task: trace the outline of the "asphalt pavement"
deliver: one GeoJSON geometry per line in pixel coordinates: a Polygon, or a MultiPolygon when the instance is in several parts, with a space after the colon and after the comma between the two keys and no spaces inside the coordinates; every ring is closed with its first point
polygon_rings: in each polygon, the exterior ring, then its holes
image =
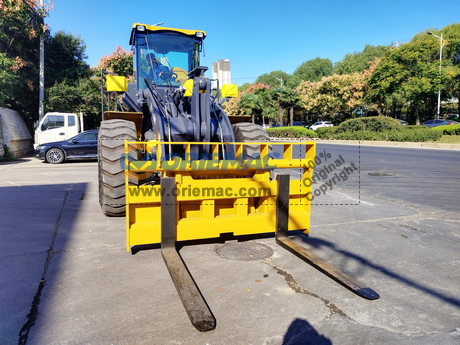
{"type": "Polygon", "coordinates": [[[102,215],[98,202],[97,162],[79,162],[51,165],[30,157],[18,162],[0,163],[0,344],[349,344],[460,344],[460,252],[460,211],[458,192],[460,164],[458,151],[317,144],[316,155],[321,161],[315,168],[318,178],[311,182],[313,191],[318,190],[312,202],[311,229],[309,237],[296,232],[294,240],[378,292],[381,298],[370,302],[354,294],[277,245],[272,235],[247,241],[207,242],[181,248],[180,253],[217,320],[216,330],[199,333],[190,323],[158,249],[142,250],[134,255],[126,252],[125,218],[108,218],[102,215]],[[265,250],[265,255],[239,259],[222,253],[231,248],[240,254],[246,250],[265,250]],[[339,173],[353,164],[357,168],[345,175],[339,173]]]}

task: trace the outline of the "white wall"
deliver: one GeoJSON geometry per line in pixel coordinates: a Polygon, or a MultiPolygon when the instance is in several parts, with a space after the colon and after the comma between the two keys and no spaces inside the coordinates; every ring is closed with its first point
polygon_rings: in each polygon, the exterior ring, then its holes
{"type": "Polygon", "coordinates": [[[8,109],[0,107],[0,118],[3,143],[11,149],[12,153],[16,158],[32,150],[31,136],[24,121],[18,112],[8,109]]]}

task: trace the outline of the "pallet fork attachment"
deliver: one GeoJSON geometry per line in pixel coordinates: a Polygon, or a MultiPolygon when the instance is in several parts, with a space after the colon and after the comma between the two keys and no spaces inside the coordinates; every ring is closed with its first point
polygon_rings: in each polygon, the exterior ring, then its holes
{"type": "Polygon", "coordinates": [[[277,174],[278,183],[277,204],[278,206],[276,219],[277,223],[275,237],[278,244],[312,266],[358,295],[370,300],[378,299],[380,296],[372,289],[364,285],[352,277],[346,274],[339,269],[310,251],[299,245],[293,241],[288,237],[289,203],[289,183],[290,177],[286,174],[277,174]]]}
{"type": "MultiPolygon", "coordinates": [[[[161,196],[161,250],[163,258],[180,297],[188,315],[194,327],[201,332],[209,331],[215,329],[216,321],[192,277],[176,249],[176,204],[175,197],[170,193],[161,196]]],[[[161,178],[161,188],[165,188],[165,190],[173,190],[175,186],[174,178],[161,178]]]]}
{"type": "MultiPolygon", "coordinates": [[[[176,242],[186,240],[196,240],[217,237],[231,229],[235,236],[270,232],[274,230],[277,243],[334,280],[358,295],[369,300],[379,299],[379,294],[287,237],[290,230],[302,230],[307,234],[310,226],[310,203],[308,198],[311,188],[290,180],[289,174],[278,174],[276,180],[269,180],[269,168],[277,167],[282,169],[303,168],[303,179],[311,178],[313,166],[309,166],[304,163],[313,160],[316,144],[306,142],[305,147],[305,158],[293,158],[292,144],[280,143],[283,147],[282,157],[278,159],[266,159],[268,152],[268,145],[264,143],[260,144],[260,168],[255,167],[247,171],[238,170],[240,166],[244,166],[248,161],[208,161],[206,166],[213,169],[201,168],[211,179],[203,179],[200,175],[193,175],[194,163],[186,160],[170,161],[165,163],[178,162],[176,169],[167,169],[168,165],[158,162],[141,161],[131,162],[125,157],[127,212],[127,250],[131,246],[152,243],[160,243],[163,258],[187,313],[194,327],[202,332],[213,330],[216,326],[216,320],[176,248],[176,242]],[[257,202],[247,196],[233,195],[233,200],[219,195],[210,197],[190,195],[188,191],[202,188],[217,187],[239,189],[255,188],[262,185],[271,191],[268,196],[258,198],[257,202]],[[161,171],[160,186],[129,186],[128,179],[132,171],[137,172],[148,172],[161,171]],[[234,174],[223,179],[212,179],[219,174],[234,174]],[[185,192],[180,195],[173,193],[174,190],[185,192]],[[197,233],[196,226],[202,225],[197,233]]],[[[133,145],[145,145],[146,143],[125,142],[125,153],[133,145]]],[[[220,144],[212,144],[212,151],[217,156],[220,144]]],[[[237,153],[242,151],[243,143],[234,143],[237,153]]],[[[190,143],[184,143],[186,155],[190,152],[190,143]]],[[[160,152],[161,143],[157,141],[157,152],[160,152]]]]}

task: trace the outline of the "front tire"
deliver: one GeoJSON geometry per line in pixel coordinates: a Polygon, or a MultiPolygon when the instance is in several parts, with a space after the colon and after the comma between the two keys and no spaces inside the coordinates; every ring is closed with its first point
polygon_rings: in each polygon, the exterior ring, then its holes
{"type": "Polygon", "coordinates": [[[98,140],[98,156],[99,178],[99,200],[103,214],[107,216],[125,216],[126,206],[125,191],[124,156],[124,146],[125,140],[132,141],[137,141],[137,132],[134,122],[118,119],[102,121],[99,131],[98,140]]]}
{"type": "MultiPolygon", "coordinates": [[[[239,123],[231,125],[233,130],[236,142],[256,142],[265,143],[270,142],[270,138],[267,132],[260,125],[249,123],[239,123]]],[[[256,159],[258,155],[260,155],[260,145],[243,145],[243,153],[256,159]]],[[[271,147],[269,147],[269,152],[271,152],[271,147]]]]}
{"type": "Polygon", "coordinates": [[[46,161],[47,161],[52,164],[58,164],[62,163],[65,159],[65,157],[64,153],[61,149],[57,148],[52,148],[48,150],[46,154],[46,161]]]}

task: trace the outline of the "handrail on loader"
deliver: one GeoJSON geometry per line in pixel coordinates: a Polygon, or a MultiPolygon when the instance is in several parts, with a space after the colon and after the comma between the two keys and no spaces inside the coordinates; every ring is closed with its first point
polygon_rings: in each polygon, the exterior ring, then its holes
{"type": "Polygon", "coordinates": [[[367,299],[377,299],[380,295],[288,238],[288,231],[301,230],[308,235],[310,229],[311,185],[302,182],[312,178],[316,144],[312,141],[297,143],[256,143],[162,142],[158,141],[140,142],[125,142],[125,151],[127,250],[133,246],[160,243],[165,262],[192,323],[200,332],[215,329],[215,319],[176,249],[176,241],[216,238],[229,232],[236,236],[275,232],[276,242],[333,279],[357,294],[367,299]],[[301,180],[291,180],[288,174],[278,174],[276,179],[270,178],[275,169],[301,169],[301,180]],[[142,179],[153,173],[160,173],[160,184],[133,186],[133,180],[142,179]],[[165,145],[183,146],[181,157],[164,157],[162,153],[165,145]],[[191,154],[193,145],[210,145],[208,157],[195,157],[191,154]],[[260,145],[259,157],[247,157],[243,154],[245,145],[260,145]],[[138,161],[132,159],[134,153],[140,151],[146,153],[147,160],[138,161]],[[232,156],[225,152],[226,145],[234,145],[236,155],[232,156]],[[278,150],[270,150],[282,145],[281,153],[277,154],[278,150]]]}

